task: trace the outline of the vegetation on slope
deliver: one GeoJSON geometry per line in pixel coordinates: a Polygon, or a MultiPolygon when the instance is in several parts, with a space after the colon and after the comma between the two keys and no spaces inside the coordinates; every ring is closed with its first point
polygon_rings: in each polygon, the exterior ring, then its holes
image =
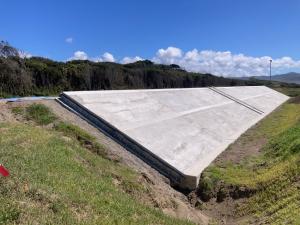
{"type": "MultiPolygon", "coordinates": [[[[272,78],[273,81],[276,81],[288,83],[300,84],[300,74],[295,72],[291,72],[289,73],[281,74],[277,75],[273,75],[272,78]]],[[[262,80],[268,80],[271,78],[268,76],[256,76],[253,78],[257,79],[262,80]]]]}
{"type": "Polygon", "coordinates": [[[274,87],[275,90],[287,95],[291,97],[295,97],[300,96],[300,87],[295,85],[288,85],[284,86],[282,85],[278,85],[274,87]]]}
{"type": "Polygon", "coordinates": [[[234,199],[245,198],[247,199],[235,209],[236,216],[239,217],[252,215],[252,218],[246,223],[287,224],[300,224],[300,122],[300,105],[291,102],[285,104],[278,110],[273,113],[261,122],[255,129],[256,132],[246,132],[240,139],[245,142],[253,142],[261,138],[266,138],[268,141],[261,150],[259,155],[247,158],[238,164],[234,164],[229,162],[222,165],[210,165],[203,174],[203,178],[200,186],[202,197],[209,199],[216,196],[217,201],[223,201],[227,196],[234,199]]]}
{"type": "Polygon", "coordinates": [[[19,108],[13,111],[19,115],[23,113],[27,119],[34,121],[27,124],[15,123],[0,123],[0,160],[11,172],[10,177],[0,179],[0,224],[124,224],[189,224],[189,222],[174,219],[165,215],[160,211],[144,205],[138,201],[141,192],[147,192],[146,187],[140,182],[137,174],[128,168],[116,162],[97,155],[92,151],[87,151],[87,145],[98,146],[91,135],[72,125],[63,123],[55,119],[56,126],[37,126],[43,120],[39,118],[49,117],[53,118],[50,110],[39,110],[44,107],[37,103],[23,111],[19,108]],[[33,110],[34,117],[27,117],[25,113],[31,114],[33,110]]]}
{"type": "Polygon", "coordinates": [[[205,74],[189,73],[172,65],[158,65],[146,60],[125,65],[113,63],[97,63],[89,61],[73,61],[64,63],[36,57],[28,59],[22,59],[18,57],[12,57],[6,58],[0,57],[0,96],[8,96],[15,95],[19,96],[34,95],[56,95],[63,91],[72,90],[89,90],[112,89],[131,89],[154,88],[198,87],[209,86],[220,86],[243,85],[251,81],[242,81],[213,76],[209,74],[205,74]]]}

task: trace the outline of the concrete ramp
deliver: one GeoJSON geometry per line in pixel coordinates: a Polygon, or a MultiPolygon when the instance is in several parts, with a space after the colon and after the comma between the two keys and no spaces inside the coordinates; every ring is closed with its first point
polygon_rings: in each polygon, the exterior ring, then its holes
{"type": "Polygon", "coordinates": [[[171,180],[175,184],[185,188],[194,189],[198,184],[201,173],[213,160],[244,132],[288,99],[288,97],[264,86],[245,86],[241,87],[222,87],[175,89],[127,90],[63,92],[60,96],[59,101],[84,118],[121,144],[171,180]]]}

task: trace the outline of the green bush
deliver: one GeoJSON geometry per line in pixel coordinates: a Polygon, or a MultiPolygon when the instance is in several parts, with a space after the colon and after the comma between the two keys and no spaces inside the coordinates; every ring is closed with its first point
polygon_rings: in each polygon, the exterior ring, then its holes
{"type": "Polygon", "coordinates": [[[213,183],[210,177],[206,176],[202,178],[201,178],[199,183],[198,194],[204,202],[205,201],[209,201],[213,196],[213,183]]]}

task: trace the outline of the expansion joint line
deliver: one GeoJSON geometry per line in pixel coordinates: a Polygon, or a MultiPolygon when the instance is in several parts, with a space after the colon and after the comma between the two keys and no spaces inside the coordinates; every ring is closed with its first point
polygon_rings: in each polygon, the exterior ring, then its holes
{"type": "Polygon", "coordinates": [[[263,114],[264,112],[262,110],[258,109],[255,107],[245,102],[230,95],[212,86],[211,87],[207,87],[211,90],[231,100],[251,110],[259,114],[263,114]]]}

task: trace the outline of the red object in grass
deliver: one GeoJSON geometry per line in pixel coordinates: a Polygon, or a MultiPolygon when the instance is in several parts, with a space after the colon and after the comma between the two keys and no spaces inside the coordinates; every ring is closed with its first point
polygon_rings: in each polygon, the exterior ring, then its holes
{"type": "Polygon", "coordinates": [[[9,172],[5,167],[0,164],[0,175],[1,173],[3,177],[4,175],[4,177],[9,176],[9,172]]]}

